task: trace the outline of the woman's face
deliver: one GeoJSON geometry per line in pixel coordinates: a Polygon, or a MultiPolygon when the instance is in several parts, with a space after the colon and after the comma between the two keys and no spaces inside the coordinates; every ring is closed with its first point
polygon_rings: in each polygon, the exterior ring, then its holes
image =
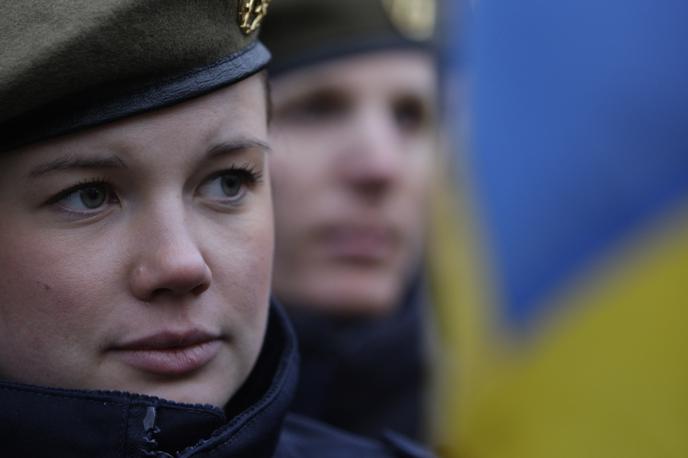
{"type": "Polygon", "coordinates": [[[376,314],[389,312],[398,302],[411,273],[417,264],[423,237],[427,191],[434,154],[435,71],[431,58],[425,53],[414,51],[383,51],[342,58],[291,71],[273,80],[274,120],[272,134],[278,147],[271,158],[275,191],[277,240],[274,287],[278,297],[290,303],[342,314],[376,314]]]}
{"type": "Polygon", "coordinates": [[[189,102],[0,155],[0,378],[19,382],[67,388],[118,390],[148,394],[182,402],[224,405],[246,379],[259,353],[266,326],[273,245],[273,225],[266,152],[265,94],[260,75],[189,102]]]}

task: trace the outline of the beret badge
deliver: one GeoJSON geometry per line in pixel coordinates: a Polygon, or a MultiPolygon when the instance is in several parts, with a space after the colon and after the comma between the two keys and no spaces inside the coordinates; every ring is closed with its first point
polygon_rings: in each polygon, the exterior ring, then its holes
{"type": "Polygon", "coordinates": [[[242,31],[245,35],[252,33],[257,30],[265,17],[271,0],[242,0],[239,9],[239,24],[242,31]]]}
{"type": "Polygon", "coordinates": [[[436,5],[435,0],[381,0],[389,18],[400,33],[413,40],[423,41],[433,37],[435,25],[436,5]]]}

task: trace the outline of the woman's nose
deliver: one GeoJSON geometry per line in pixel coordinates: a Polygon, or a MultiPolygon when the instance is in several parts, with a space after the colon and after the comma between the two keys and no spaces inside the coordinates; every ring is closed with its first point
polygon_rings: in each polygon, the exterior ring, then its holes
{"type": "Polygon", "coordinates": [[[380,196],[389,191],[399,179],[403,166],[404,156],[401,150],[399,134],[384,112],[379,111],[370,113],[360,117],[359,122],[355,124],[355,132],[351,136],[351,145],[344,160],[338,165],[340,177],[351,187],[361,193],[372,196],[380,196]]]}
{"type": "Polygon", "coordinates": [[[151,224],[152,228],[140,234],[139,252],[135,255],[136,261],[130,272],[130,286],[134,296],[143,301],[152,302],[160,298],[180,298],[187,295],[198,296],[208,289],[212,280],[212,274],[201,250],[184,223],[174,224],[151,224]]]}

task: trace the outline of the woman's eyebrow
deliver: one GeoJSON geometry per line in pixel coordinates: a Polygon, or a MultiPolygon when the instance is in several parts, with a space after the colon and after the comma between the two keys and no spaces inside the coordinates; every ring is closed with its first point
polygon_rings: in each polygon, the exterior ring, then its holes
{"type": "Polygon", "coordinates": [[[230,155],[237,154],[249,150],[258,150],[267,153],[271,152],[271,146],[264,142],[256,139],[240,139],[233,141],[223,142],[215,145],[209,149],[206,155],[206,159],[213,159],[219,156],[230,155]]]}
{"type": "Polygon", "coordinates": [[[126,168],[125,164],[118,156],[96,157],[80,157],[72,155],[68,155],[57,158],[32,168],[28,175],[29,178],[36,178],[53,172],[74,169],[93,169],[116,168],[126,168]]]}

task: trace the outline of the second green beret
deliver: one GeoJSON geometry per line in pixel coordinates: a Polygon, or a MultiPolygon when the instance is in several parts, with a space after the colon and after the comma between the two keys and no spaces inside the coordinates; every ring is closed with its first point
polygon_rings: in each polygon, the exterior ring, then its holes
{"type": "Polygon", "coordinates": [[[261,32],[261,39],[269,48],[273,56],[270,68],[273,74],[320,60],[349,53],[388,47],[424,47],[429,45],[434,36],[436,9],[436,0],[275,0],[261,32]]]}

